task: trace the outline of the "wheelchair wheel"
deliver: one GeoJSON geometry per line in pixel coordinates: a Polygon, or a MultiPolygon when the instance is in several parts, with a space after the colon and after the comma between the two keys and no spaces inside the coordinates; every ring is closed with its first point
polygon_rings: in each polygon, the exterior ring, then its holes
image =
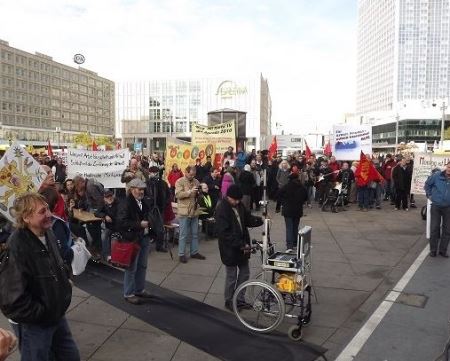
{"type": "Polygon", "coordinates": [[[233,297],[233,306],[236,316],[243,325],[253,331],[261,333],[267,333],[273,331],[280,325],[284,318],[285,314],[285,306],[283,298],[279,291],[269,284],[263,281],[251,280],[243,283],[237,288],[233,297]]]}
{"type": "Polygon", "coordinates": [[[302,329],[300,326],[294,325],[290,327],[288,331],[288,336],[291,340],[298,341],[302,338],[302,329]]]}
{"type": "MultiPolygon", "coordinates": [[[[286,293],[282,293],[280,292],[284,301],[285,307],[285,315],[287,314],[291,314],[295,307],[297,303],[296,301],[296,297],[292,294],[286,293]]],[[[253,277],[254,280],[259,281],[263,281],[263,272],[260,272],[253,277]]]]}

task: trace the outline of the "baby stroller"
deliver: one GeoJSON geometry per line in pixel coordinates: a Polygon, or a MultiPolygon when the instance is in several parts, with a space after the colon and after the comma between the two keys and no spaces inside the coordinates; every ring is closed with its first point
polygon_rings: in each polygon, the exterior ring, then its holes
{"type": "Polygon", "coordinates": [[[349,187],[347,183],[341,182],[337,182],[333,187],[329,189],[325,196],[325,199],[322,206],[322,211],[327,211],[329,207],[333,213],[337,213],[340,206],[342,210],[345,210],[344,206],[348,204],[348,199],[349,187]]]}

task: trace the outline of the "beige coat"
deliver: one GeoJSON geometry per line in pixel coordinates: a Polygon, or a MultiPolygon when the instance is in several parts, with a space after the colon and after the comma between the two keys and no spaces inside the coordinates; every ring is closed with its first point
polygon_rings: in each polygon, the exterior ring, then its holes
{"type": "Polygon", "coordinates": [[[198,180],[194,178],[190,181],[185,177],[182,177],[176,181],[175,186],[175,196],[177,199],[177,216],[181,216],[194,217],[198,216],[201,212],[200,206],[196,206],[196,196],[197,192],[193,192],[192,189],[196,187],[199,189],[200,188],[200,184],[198,180]]]}

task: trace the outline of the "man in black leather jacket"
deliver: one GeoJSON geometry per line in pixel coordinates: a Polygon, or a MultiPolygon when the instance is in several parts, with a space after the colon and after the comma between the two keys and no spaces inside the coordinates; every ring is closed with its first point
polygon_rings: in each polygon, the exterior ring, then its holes
{"type": "Polygon", "coordinates": [[[78,349],[73,339],[65,317],[65,313],[71,302],[72,290],[67,270],[59,253],[56,237],[51,230],[52,224],[52,215],[45,200],[40,194],[28,193],[16,199],[15,206],[17,229],[9,238],[6,249],[0,255],[0,307],[3,314],[10,319],[14,329],[20,340],[21,361],[48,361],[51,354],[58,360],[79,361],[80,357],[78,349]]]}

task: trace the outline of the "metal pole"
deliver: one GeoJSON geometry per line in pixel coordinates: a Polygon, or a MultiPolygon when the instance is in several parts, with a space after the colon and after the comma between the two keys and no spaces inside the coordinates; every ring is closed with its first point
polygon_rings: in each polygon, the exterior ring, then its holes
{"type": "Polygon", "coordinates": [[[395,154],[393,155],[396,155],[398,150],[398,143],[399,127],[399,117],[400,117],[398,113],[397,112],[396,119],[396,124],[395,141],[395,154]]]}
{"type": "Polygon", "coordinates": [[[440,137],[441,147],[439,148],[443,149],[444,140],[445,122],[445,112],[446,108],[445,101],[443,101],[442,106],[442,111],[441,128],[441,132],[440,137]]]}

